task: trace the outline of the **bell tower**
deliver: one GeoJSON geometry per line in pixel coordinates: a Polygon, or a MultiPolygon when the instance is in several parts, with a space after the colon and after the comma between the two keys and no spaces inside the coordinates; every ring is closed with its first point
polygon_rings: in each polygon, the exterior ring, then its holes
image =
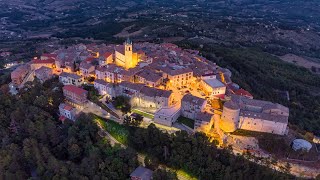
{"type": "Polygon", "coordinates": [[[132,61],[133,61],[133,46],[132,41],[128,38],[125,43],[125,68],[127,69],[131,68],[135,66],[132,61]]]}

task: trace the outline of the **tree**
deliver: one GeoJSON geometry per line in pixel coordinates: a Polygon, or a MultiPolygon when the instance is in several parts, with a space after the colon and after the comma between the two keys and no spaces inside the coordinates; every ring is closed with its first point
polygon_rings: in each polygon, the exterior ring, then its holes
{"type": "Polygon", "coordinates": [[[118,96],[116,97],[115,98],[113,102],[112,102],[115,107],[115,108],[120,109],[124,114],[128,114],[126,113],[131,112],[131,108],[130,99],[128,97],[122,96],[118,96]]]}
{"type": "Polygon", "coordinates": [[[153,176],[153,180],[178,180],[176,173],[173,172],[165,169],[156,169],[158,170],[154,171],[153,176]]]}
{"type": "Polygon", "coordinates": [[[89,177],[92,179],[102,179],[106,177],[113,179],[126,179],[129,175],[138,165],[137,154],[135,150],[129,148],[113,147],[98,134],[99,129],[92,114],[81,114],[75,122],[72,121],[61,124],[58,119],[57,112],[59,104],[63,101],[61,86],[57,78],[47,81],[43,84],[36,82],[30,82],[27,91],[22,90],[18,96],[12,96],[8,94],[3,94],[0,90],[0,135],[2,138],[2,143],[0,147],[0,177],[7,179],[30,179],[32,175],[39,179],[84,179],[89,177]]]}
{"type": "Polygon", "coordinates": [[[135,126],[136,127],[140,126],[140,124],[141,124],[143,120],[143,116],[139,114],[133,113],[135,114],[130,115],[132,116],[126,115],[124,117],[124,124],[131,126],[135,126]]]}
{"type": "Polygon", "coordinates": [[[151,156],[147,155],[149,156],[146,156],[144,162],[146,167],[152,170],[156,170],[158,168],[159,164],[159,159],[157,157],[151,156]]]}
{"type": "Polygon", "coordinates": [[[317,72],[317,68],[313,66],[311,68],[312,72],[316,73],[317,72]]]}

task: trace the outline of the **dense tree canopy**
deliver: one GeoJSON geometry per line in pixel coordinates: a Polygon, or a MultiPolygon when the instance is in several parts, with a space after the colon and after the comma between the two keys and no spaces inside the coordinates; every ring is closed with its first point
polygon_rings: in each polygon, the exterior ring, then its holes
{"type": "Polygon", "coordinates": [[[19,96],[13,96],[0,92],[0,135],[2,138],[0,149],[0,179],[27,179],[30,177],[36,177],[42,179],[102,179],[106,177],[113,179],[124,179],[128,178],[130,173],[138,166],[137,155],[135,151],[129,148],[125,149],[118,147],[113,147],[104,139],[98,135],[98,126],[94,123],[92,115],[81,115],[79,119],[75,122],[67,121],[63,124],[57,120],[57,113],[58,107],[63,98],[61,86],[56,79],[47,82],[42,85],[39,82],[29,83],[26,88],[21,90],[19,96]]]}
{"type": "Polygon", "coordinates": [[[188,135],[185,131],[175,133],[170,135],[159,130],[154,125],[150,125],[147,129],[137,128],[130,128],[129,144],[137,150],[145,153],[149,155],[147,158],[147,165],[154,169],[156,163],[152,163],[152,161],[161,161],[159,162],[165,164],[175,169],[181,169],[191,174],[200,179],[267,179],[265,180],[274,179],[293,179],[293,177],[256,164],[247,160],[241,156],[233,156],[228,150],[222,149],[218,149],[214,144],[209,142],[208,138],[203,134],[188,135]]]}

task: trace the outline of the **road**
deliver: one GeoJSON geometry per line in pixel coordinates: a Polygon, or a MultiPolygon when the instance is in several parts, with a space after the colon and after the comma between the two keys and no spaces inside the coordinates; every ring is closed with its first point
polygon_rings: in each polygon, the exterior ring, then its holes
{"type": "Polygon", "coordinates": [[[121,121],[118,118],[110,114],[110,113],[103,109],[101,107],[94,103],[90,101],[82,108],[80,109],[79,110],[85,113],[92,113],[98,116],[108,119],[110,119],[119,123],[121,121]]]}

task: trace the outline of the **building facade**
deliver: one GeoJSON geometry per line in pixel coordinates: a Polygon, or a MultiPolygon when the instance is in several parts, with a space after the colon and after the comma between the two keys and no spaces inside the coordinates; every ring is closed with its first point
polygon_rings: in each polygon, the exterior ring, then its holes
{"type": "Polygon", "coordinates": [[[176,105],[169,107],[164,107],[157,110],[154,115],[154,121],[155,123],[167,126],[172,126],[174,122],[176,122],[179,117],[181,114],[181,105],[182,104],[178,103],[176,105]]]}
{"type": "Polygon", "coordinates": [[[80,88],[73,85],[65,85],[63,88],[63,93],[66,99],[71,103],[81,106],[85,105],[86,102],[87,104],[87,98],[88,92],[85,90],[80,88]]]}
{"type": "Polygon", "coordinates": [[[82,85],[84,82],[84,78],[78,75],[64,72],[59,75],[59,82],[63,83],[65,85],[73,85],[78,87],[82,85]]]}
{"type": "Polygon", "coordinates": [[[53,71],[52,69],[45,66],[44,66],[36,70],[35,71],[35,75],[40,81],[41,82],[43,83],[44,82],[47,80],[51,79],[53,76],[53,71]]]}
{"type": "Polygon", "coordinates": [[[98,79],[94,81],[94,85],[95,89],[97,89],[100,95],[105,95],[110,98],[116,97],[115,96],[115,89],[114,85],[103,80],[99,79],[98,79]]]}
{"type": "Polygon", "coordinates": [[[250,99],[245,97],[233,95],[231,100],[225,103],[221,117],[220,126],[221,129],[226,132],[232,132],[238,129],[276,134],[283,135],[287,133],[287,129],[289,113],[289,109],[286,107],[279,104],[274,103],[266,101],[250,99]]]}
{"type": "Polygon", "coordinates": [[[204,99],[194,96],[190,94],[187,94],[182,98],[181,103],[181,115],[184,117],[192,119],[195,119],[196,115],[197,114],[203,111],[207,103],[208,102],[204,99]]]}
{"type": "Polygon", "coordinates": [[[208,113],[204,112],[199,112],[198,114],[197,112],[195,119],[194,130],[200,132],[205,132],[205,133],[209,132],[214,123],[214,118],[213,114],[208,113]]]}
{"type": "Polygon", "coordinates": [[[31,70],[30,66],[27,63],[26,65],[22,65],[18,67],[14,70],[11,73],[11,78],[12,82],[16,85],[20,85],[23,81],[24,79],[31,70]]]}
{"type": "Polygon", "coordinates": [[[122,48],[123,48],[123,46],[121,46],[117,49],[115,51],[115,61],[116,65],[120,66],[126,69],[128,69],[136,67],[138,63],[138,54],[134,52],[133,51],[133,44],[131,40],[129,39],[127,39],[127,40],[124,44],[124,49],[119,49],[122,48]]]}
{"type": "Polygon", "coordinates": [[[207,96],[212,97],[219,97],[221,95],[225,95],[226,91],[226,87],[222,82],[217,79],[215,75],[210,75],[206,76],[202,76],[201,79],[200,84],[200,88],[204,91],[207,96]]]}
{"type": "Polygon", "coordinates": [[[73,107],[73,106],[63,103],[62,102],[59,106],[60,118],[63,122],[65,118],[67,118],[74,121],[76,120],[76,117],[77,113],[76,108],[73,107]]]}
{"type": "Polygon", "coordinates": [[[80,68],[80,75],[85,78],[91,77],[94,76],[95,68],[95,66],[90,63],[86,62],[81,62],[80,65],[79,70],[80,68]]]}

